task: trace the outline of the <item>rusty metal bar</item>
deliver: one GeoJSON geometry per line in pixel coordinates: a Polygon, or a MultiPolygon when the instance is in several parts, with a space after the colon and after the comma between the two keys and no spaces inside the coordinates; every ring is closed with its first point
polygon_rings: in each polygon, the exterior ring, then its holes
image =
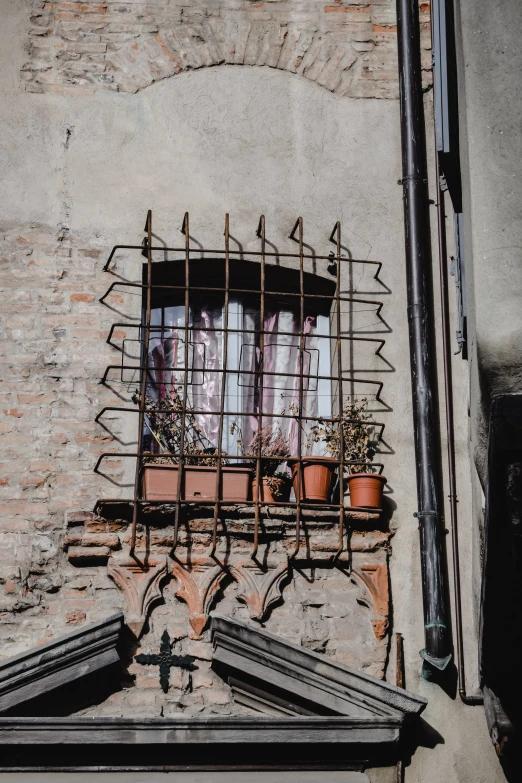
{"type": "MultiPolygon", "coordinates": [[[[378,279],[379,274],[382,267],[382,262],[372,261],[367,260],[362,262],[362,260],[359,262],[373,264],[378,266],[373,279],[378,279]]],[[[329,241],[337,245],[339,245],[335,237],[339,223],[338,221],[335,225],[329,238],[329,241]]],[[[354,261],[354,259],[347,258],[342,256],[341,258],[339,246],[337,252],[337,259],[338,263],[341,261],[347,262],[354,261]]]]}
{"type": "MultiPolygon", "coordinates": [[[[99,466],[104,458],[121,458],[130,457],[135,458],[143,456],[143,452],[126,452],[122,453],[118,452],[103,452],[99,457],[93,469],[93,472],[99,473],[99,466]]],[[[367,465],[367,462],[354,460],[345,460],[344,465],[367,465]]],[[[191,455],[191,459],[198,460],[203,460],[208,459],[209,454],[196,455],[191,455]]],[[[373,467],[380,467],[379,473],[381,473],[384,467],[383,463],[372,463],[373,467]]],[[[269,457],[261,456],[260,459],[265,460],[274,459],[275,455],[269,457]]],[[[332,464],[338,465],[340,461],[332,459],[332,464]]],[[[292,505],[291,501],[286,502],[282,505],[292,505]]],[[[251,501],[246,501],[247,506],[251,504],[251,501]]],[[[236,505],[241,505],[241,502],[237,502],[236,505]]]]}
{"type": "MultiPolygon", "coordinates": [[[[118,245],[113,247],[110,256],[103,269],[103,271],[109,272],[108,266],[116,250],[120,249],[139,250],[143,253],[144,249],[144,245],[118,245]]],[[[185,248],[153,246],[152,247],[149,242],[145,248],[148,252],[168,252],[185,253],[185,248]]],[[[376,273],[375,277],[377,277],[379,271],[382,266],[382,262],[365,259],[342,258],[343,262],[375,265],[379,267],[376,273]]],[[[283,257],[294,258],[300,258],[300,253],[286,253],[266,251],[265,256],[279,258],[283,257]]],[[[260,257],[261,253],[257,251],[239,250],[229,250],[229,255],[234,255],[260,257]]],[[[303,259],[321,260],[330,261],[330,256],[307,254],[303,254],[303,259]]],[[[224,253],[223,249],[204,249],[205,254],[221,255],[224,253]]],[[[201,254],[202,250],[199,248],[194,248],[189,252],[201,254]]],[[[291,235],[290,238],[295,239],[291,235]]]]}
{"type": "Polygon", "coordinates": [[[189,297],[190,290],[189,285],[189,276],[190,272],[189,268],[190,254],[189,213],[185,212],[182,229],[185,236],[185,298],[184,305],[185,313],[184,336],[184,360],[183,383],[182,414],[182,423],[180,437],[178,480],[176,508],[173,535],[172,551],[174,552],[177,546],[178,540],[182,492],[184,477],[184,454],[186,423],[187,400],[188,392],[188,363],[189,329],[190,308],[189,297]]]}
{"type": "Polygon", "coordinates": [[[339,418],[339,446],[340,450],[339,479],[340,502],[339,533],[339,546],[333,560],[338,558],[342,554],[344,546],[344,529],[345,525],[344,510],[344,430],[342,418],[343,414],[343,381],[342,361],[341,320],[340,304],[341,272],[340,256],[341,252],[341,225],[339,220],[336,225],[337,253],[337,276],[336,323],[337,333],[336,337],[338,376],[339,418]]]}
{"type": "Polygon", "coordinates": [[[298,227],[299,231],[298,244],[299,242],[299,265],[300,309],[299,354],[299,397],[297,423],[298,421],[297,474],[296,513],[295,540],[295,546],[294,551],[290,554],[290,559],[294,559],[298,554],[300,546],[301,508],[301,492],[303,485],[302,447],[303,397],[304,344],[304,261],[303,238],[303,220],[301,215],[296,222],[290,234],[290,238],[295,241],[295,233],[298,227]]]}
{"type": "MultiPolygon", "coordinates": [[[[375,397],[375,401],[381,401],[380,396],[384,383],[376,380],[363,378],[343,377],[344,381],[352,383],[362,383],[375,385],[379,387],[375,397]]],[[[127,365],[108,365],[106,368],[100,384],[105,384],[107,381],[107,377],[110,370],[144,370],[143,366],[127,365]]],[[[255,375],[254,371],[228,369],[226,374],[245,375],[255,375]]],[[[313,378],[317,380],[337,380],[337,376],[328,375],[314,375],[313,378]]],[[[265,376],[278,377],[281,373],[265,371],[265,376]]],[[[299,373],[284,373],[285,377],[294,377],[299,378],[299,373]]],[[[222,368],[210,371],[216,374],[223,373],[222,368]]],[[[154,369],[152,366],[146,367],[145,370],[154,369]]],[[[185,368],[175,368],[181,370],[185,368]]]]}
{"type": "Polygon", "coordinates": [[[261,273],[260,280],[261,284],[260,297],[260,321],[261,329],[259,333],[260,342],[259,351],[259,401],[258,428],[257,433],[258,435],[256,469],[257,495],[254,499],[255,503],[254,538],[253,547],[251,555],[252,560],[256,560],[259,544],[259,522],[260,498],[263,490],[262,483],[263,478],[261,472],[263,413],[264,367],[264,336],[265,332],[264,328],[265,310],[265,254],[266,245],[265,230],[265,216],[261,215],[258,227],[257,234],[261,240],[261,273]]]}
{"type": "MultiPolygon", "coordinates": [[[[383,306],[383,302],[379,300],[369,300],[356,297],[341,296],[341,301],[354,302],[359,302],[365,304],[377,305],[379,314],[383,306]]],[[[119,285],[146,289],[148,287],[146,283],[127,282],[127,281],[120,280],[112,283],[107,291],[102,298],[104,298],[111,292],[113,288],[119,285]]],[[[273,290],[265,289],[265,295],[270,296],[289,297],[300,298],[300,293],[289,291],[284,292],[273,290]]],[[[334,300],[337,294],[305,293],[303,298],[317,300],[315,299],[334,300]]],[[[198,285],[194,284],[193,289],[198,291],[225,292],[224,286],[216,286],[198,285]]],[[[174,290],[183,291],[185,286],[177,285],[158,284],[153,286],[154,289],[161,290],[174,290]]],[[[239,288],[229,287],[229,293],[248,293],[246,294],[258,293],[257,289],[253,288],[239,288]]],[[[293,256],[281,253],[279,258],[292,258],[293,256]]],[[[208,251],[201,249],[200,254],[206,253],[208,251]]],[[[304,255],[304,259],[308,258],[315,260],[314,258],[304,255]]]]}
{"type": "MultiPolygon", "coordinates": [[[[374,355],[379,355],[382,348],[387,341],[383,338],[373,338],[354,335],[341,335],[342,340],[350,341],[377,342],[381,343],[374,355]]],[[[139,328],[143,326],[142,324],[131,324],[123,322],[112,323],[108,338],[106,342],[117,349],[119,348],[112,341],[113,330],[119,327],[130,328],[139,328]]],[[[230,334],[234,333],[249,334],[272,334],[268,330],[258,329],[242,329],[228,328],[230,334]]],[[[206,332],[222,332],[224,329],[217,327],[210,327],[205,329],[206,332]]],[[[294,336],[294,332],[277,331],[277,336],[294,336]]],[[[155,326],[150,326],[150,332],[161,331],[165,327],[155,326]]],[[[323,337],[328,338],[332,335],[327,334],[315,333],[315,337],[323,337]]],[[[175,331],[180,327],[170,327],[175,331]]],[[[230,293],[235,293],[234,289],[230,289],[230,293]]],[[[331,299],[335,300],[336,296],[332,296],[331,299]]],[[[249,293],[255,293],[250,290],[249,293]]],[[[304,297],[310,296],[305,294],[304,297]]]]}
{"type": "MultiPolygon", "coordinates": [[[[139,408],[126,408],[122,406],[105,406],[96,416],[94,421],[98,423],[104,412],[110,410],[122,412],[139,413],[139,408]]],[[[359,422],[358,420],[346,419],[346,423],[354,423],[369,427],[380,427],[379,440],[381,439],[385,428],[385,423],[369,421],[367,422],[359,422]]],[[[259,416],[259,411],[228,411],[228,416],[259,416]]],[[[263,418],[296,418],[291,414],[278,414],[263,412],[263,418]]],[[[331,422],[336,422],[340,421],[340,417],[320,417],[320,421],[331,422]]],[[[196,415],[214,415],[214,411],[198,411],[196,415]]],[[[311,421],[315,420],[319,421],[319,417],[305,417],[306,420],[311,421]]]]}
{"type": "Polygon", "coordinates": [[[215,554],[217,545],[217,528],[220,504],[220,497],[222,458],[222,445],[226,388],[228,353],[228,327],[229,293],[229,263],[230,259],[229,254],[229,213],[225,214],[225,228],[224,232],[225,240],[225,296],[223,318],[223,342],[222,361],[223,365],[221,381],[220,407],[218,432],[217,453],[216,490],[212,538],[212,544],[210,557],[215,558],[215,554]]]}
{"type": "Polygon", "coordinates": [[[114,281],[109,287],[103,296],[99,298],[99,302],[103,303],[105,299],[109,296],[116,286],[121,285],[138,288],[145,288],[149,287],[145,284],[125,281],[114,281]]]}
{"type": "MultiPolygon", "coordinates": [[[[403,636],[399,633],[395,633],[396,647],[396,683],[397,687],[404,688],[405,686],[404,658],[403,641],[403,636]]],[[[396,783],[404,783],[404,765],[402,759],[398,759],[396,767],[396,783]]]]}
{"type": "Polygon", "coordinates": [[[143,442],[143,434],[144,416],[148,358],[150,331],[151,305],[152,263],[151,243],[152,233],[152,213],[150,209],[147,214],[147,218],[145,227],[148,242],[147,249],[147,281],[148,285],[146,303],[146,316],[145,331],[143,343],[143,353],[145,357],[146,364],[141,371],[140,388],[140,405],[138,425],[138,455],[140,455],[136,461],[133,515],[131,533],[130,554],[133,555],[136,542],[136,535],[138,511],[138,501],[140,494],[141,466],[141,457],[143,442]]]}

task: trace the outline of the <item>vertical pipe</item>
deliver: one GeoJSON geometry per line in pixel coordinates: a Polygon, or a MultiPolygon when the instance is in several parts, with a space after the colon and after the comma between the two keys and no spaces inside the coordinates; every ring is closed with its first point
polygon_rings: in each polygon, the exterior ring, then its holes
{"type": "Polygon", "coordinates": [[[421,81],[419,21],[417,0],[397,0],[397,8],[403,185],[408,312],[415,448],[417,472],[417,492],[421,558],[425,647],[420,654],[424,661],[423,674],[430,679],[430,667],[444,671],[451,659],[451,634],[446,603],[446,588],[443,561],[443,545],[441,515],[440,458],[435,401],[436,357],[433,348],[431,329],[432,314],[429,292],[429,226],[427,218],[427,177],[425,155],[425,136],[421,81]]]}
{"type": "MultiPolygon", "coordinates": [[[[453,393],[450,340],[450,319],[448,301],[447,256],[444,191],[441,186],[440,168],[438,151],[435,151],[435,169],[437,189],[437,215],[441,311],[445,401],[448,475],[452,545],[452,556],[455,616],[457,671],[459,696],[464,703],[471,706],[483,704],[483,697],[479,695],[470,695],[466,693],[462,616],[458,527],[457,495],[453,407],[453,393]]],[[[432,38],[432,49],[434,52],[434,26],[432,22],[431,26],[432,38]]]]}
{"type": "Polygon", "coordinates": [[[176,548],[178,543],[181,502],[184,479],[184,459],[188,386],[189,329],[190,307],[189,296],[190,288],[189,284],[190,264],[190,235],[189,212],[185,213],[182,229],[185,235],[185,280],[184,303],[184,340],[183,383],[182,414],[179,455],[178,458],[178,481],[173,538],[173,552],[176,548]]]}
{"type": "Polygon", "coordinates": [[[142,462],[143,434],[147,373],[148,375],[148,358],[150,335],[151,303],[152,269],[152,214],[150,209],[147,214],[145,229],[147,233],[147,275],[145,329],[145,333],[143,341],[143,352],[142,369],[140,377],[140,402],[138,426],[138,434],[137,453],[134,492],[133,515],[131,533],[130,552],[132,556],[135,548],[137,524],[140,495],[141,466],[142,462]]]}

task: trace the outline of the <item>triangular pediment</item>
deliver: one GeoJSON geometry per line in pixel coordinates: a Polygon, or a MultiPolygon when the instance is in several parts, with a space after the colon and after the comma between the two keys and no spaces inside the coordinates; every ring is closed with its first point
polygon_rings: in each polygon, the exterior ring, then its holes
{"type": "Polygon", "coordinates": [[[419,715],[427,704],[426,700],[405,690],[338,663],[331,659],[289,642],[275,635],[232,618],[213,613],[211,627],[213,646],[213,666],[233,689],[236,700],[250,708],[266,714],[337,716],[372,719],[389,718],[404,719],[407,715],[419,715]]]}
{"type": "Polygon", "coordinates": [[[117,645],[123,626],[123,613],[118,613],[10,658],[0,662],[0,713],[24,710],[37,699],[53,698],[58,690],[63,691],[64,687],[74,691],[78,682],[92,675],[99,677],[100,671],[118,664],[120,659],[117,649],[117,645]]]}

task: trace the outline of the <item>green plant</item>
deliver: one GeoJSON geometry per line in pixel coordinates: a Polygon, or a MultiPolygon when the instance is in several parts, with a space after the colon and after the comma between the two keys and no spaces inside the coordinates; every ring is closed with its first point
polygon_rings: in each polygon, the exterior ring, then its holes
{"type": "Polygon", "coordinates": [[[340,422],[334,422],[322,419],[312,426],[308,444],[321,442],[325,444],[324,451],[336,459],[340,459],[341,449],[341,430],[343,438],[343,457],[347,472],[352,473],[366,472],[371,471],[371,465],[377,443],[371,432],[372,415],[367,411],[368,403],[367,397],[357,402],[346,402],[340,422]],[[345,464],[350,462],[355,462],[360,464],[345,464]]]}

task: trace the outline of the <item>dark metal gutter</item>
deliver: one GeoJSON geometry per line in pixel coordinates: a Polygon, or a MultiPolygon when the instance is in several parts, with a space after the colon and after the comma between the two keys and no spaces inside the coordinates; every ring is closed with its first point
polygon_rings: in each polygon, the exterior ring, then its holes
{"type": "MultiPolygon", "coordinates": [[[[467,694],[466,690],[461,593],[457,498],[453,404],[453,392],[450,338],[450,319],[448,299],[447,255],[445,201],[445,187],[440,157],[445,148],[439,144],[437,118],[444,117],[444,111],[436,110],[434,115],[435,149],[435,168],[439,267],[441,310],[442,352],[443,356],[447,449],[448,478],[452,542],[452,557],[454,596],[458,687],[459,695],[463,703],[472,706],[484,704],[484,700],[481,694],[467,694]]],[[[453,7],[446,9],[446,0],[436,0],[432,5],[433,18],[431,27],[432,49],[435,53],[436,39],[435,31],[442,27],[441,16],[446,20],[447,13],[453,13],[453,7]]],[[[441,75],[444,69],[443,61],[434,71],[434,79],[435,97],[444,92],[441,75]]],[[[456,171],[453,180],[458,181],[460,194],[460,172],[456,171]]],[[[443,35],[439,34],[438,39],[443,38],[446,42],[447,32],[443,35]]],[[[443,52],[434,61],[443,60],[443,52]]],[[[449,27],[453,30],[453,20],[449,27]]],[[[450,48],[455,47],[452,41],[450,48]]]]}
{"type": "Polygon", "coordinates": [[[447,593],[443,557],[443,545],[441,513],[440,450],[438,437],[435,386],[436,372],[436,358],[433,344],[430,290],[430,261],[425,132],[421,80],[419,24],[417,0],[397,0],[397,12],[403,184],[408,311],[417,485],[419,531],[420,535],[425,645],[420,654],[427,666],[423,666],[423,674],[430,679],[430,670],[445,670],[451,659],[451,636],[446,597],[447,593]]]}

